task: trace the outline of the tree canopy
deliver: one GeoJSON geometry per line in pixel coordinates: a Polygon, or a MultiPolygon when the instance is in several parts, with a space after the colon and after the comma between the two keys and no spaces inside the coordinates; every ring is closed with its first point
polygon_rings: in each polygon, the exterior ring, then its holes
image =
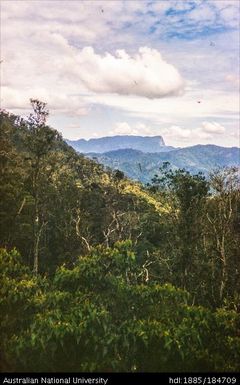
{"type": "Polygon", "coordinates": [[[131,181],[120,171],[113,171],[77,153],[65,143],[60,134],[47,125],[48,110],[45,103],[31,99],[33,111],[26,120],[3,111],[0,115],[0,170],[2,183],[0,187],[0,228],[1,232],[0,273],[1,284],[0,309],[1,316],[0,335],[2,344],[1,369],[7,371],[226,371],[239,371],[240,333],[239,305],[240,301],[239,218],[239,177],[237,168],[215,170],[207,179],[201,173],[194,175],[183,169],[172,170],[170,164],[163,163],[150,185],[144,185],[131,181]]]}

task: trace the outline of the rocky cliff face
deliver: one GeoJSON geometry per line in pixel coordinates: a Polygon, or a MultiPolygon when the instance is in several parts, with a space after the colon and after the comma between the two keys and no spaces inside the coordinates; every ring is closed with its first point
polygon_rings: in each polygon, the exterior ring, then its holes
{"type": "Polygon", "coordinates": [[[116,136],[99,138],[87,140],[83,139],[78,140],[74,141],[66,140],[68,144],[72,146],[76,151],[83,153],[90,153],[94,152],[98,153],[102,153],[115,150],[124,149],[130,149],[139,150],[143,152],[162,152],[165,145],[163,138],[160,136],[155,136],[151,137],[147,136],[131,136],[125,135],[123,136],[116,136]]]}

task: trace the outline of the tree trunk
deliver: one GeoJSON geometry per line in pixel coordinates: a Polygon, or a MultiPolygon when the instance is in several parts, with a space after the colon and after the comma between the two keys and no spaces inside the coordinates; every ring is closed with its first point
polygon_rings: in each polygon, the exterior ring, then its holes
{"type": "Polygon", "coordinates": [[[39,261],[39,246],[40,236],[39,215],[39,193],[38,189],[39,169],[39,159],[37,159],[35,167],[35,170],[33,178],[33,183],[34,203],[34,222],[33,227],[34,225],[34,232],[33,230],[34,235],[33,244],[33,272],[38,275],[39,261]]]}
{"type": "Polygon", "coordinates": [[[38,274],[39,261],[39,243],[40,239],[39,220],[38,203],[36,200],[35,205],[34,226],[34,240],[33,253],[34,261],[33,268],[33,272],[36,274],[38,274]]]}
{"type": "Polygon", "coordinates": [[[220,250],[222,266],[222,274],[220,288],[220,300],[222,300],[226,283],[227,277],[227,267],[225,251],[225,238],[223,234],[222,236],[221,245],[220,250]]]}

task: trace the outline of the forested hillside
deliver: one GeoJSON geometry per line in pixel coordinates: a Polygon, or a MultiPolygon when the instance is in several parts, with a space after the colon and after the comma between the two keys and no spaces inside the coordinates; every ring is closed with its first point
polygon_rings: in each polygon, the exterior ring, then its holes
{"type": "Polygon", "coordinates": [[[141,151],[137,151],[133,149],[124,149],[106,152],[107,153],[94,153],[88,154],[89,157],[96,160],[112,169],[118,169],[124,172],[128,177],[148,184],[152,179],[164,162],[169,162],[172,168],[176,170],[180,168],[184,168],[193,174],[201,172],[207,177],[210,172],[219,167],[240,167],[240,149],[236,147],[228,148],[212,145],[197,145],[190,147],[176,149],[165,146],[166,151],[145,153],[141,151]]]}
{"type": "Polygon", "coordinates": [[[239,201],[238,176],[236,168],[224,168],[213,172],[208,180],[201,174],[191,174],[184,169],[172,170],[168,163],[163,164],[149,186],[145,187],[128,179],[118,170],[112,171],[96,162],[78,154],[64,142],[59,133],[48,126],[46,104],[31,99],[33,113],[25,120],[3,111],[1,113],[1,146],[0,150],[1,180],[0,193],[1,247],[0,260],[1,370],[6,371],[127,371],[240,371],[240,310],[239,201]]]}

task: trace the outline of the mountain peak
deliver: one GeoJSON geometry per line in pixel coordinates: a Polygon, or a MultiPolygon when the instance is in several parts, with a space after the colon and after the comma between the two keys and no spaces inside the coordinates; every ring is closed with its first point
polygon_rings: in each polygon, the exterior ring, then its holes
{"type": "Polygon", "coordinates": [[[88,140],[82,139],[72,141],[70,140],[66,140],[68,144],[72,146],[76,151],[83,153],[100,153],[122,149],[132,149],[141,151],[146,152],[160,152],[165,145],[164,141],[162,136],[148,136],[126,135],[115,135],[117,136],[112,136],[97,138],[93,138],[88,140]]]}

